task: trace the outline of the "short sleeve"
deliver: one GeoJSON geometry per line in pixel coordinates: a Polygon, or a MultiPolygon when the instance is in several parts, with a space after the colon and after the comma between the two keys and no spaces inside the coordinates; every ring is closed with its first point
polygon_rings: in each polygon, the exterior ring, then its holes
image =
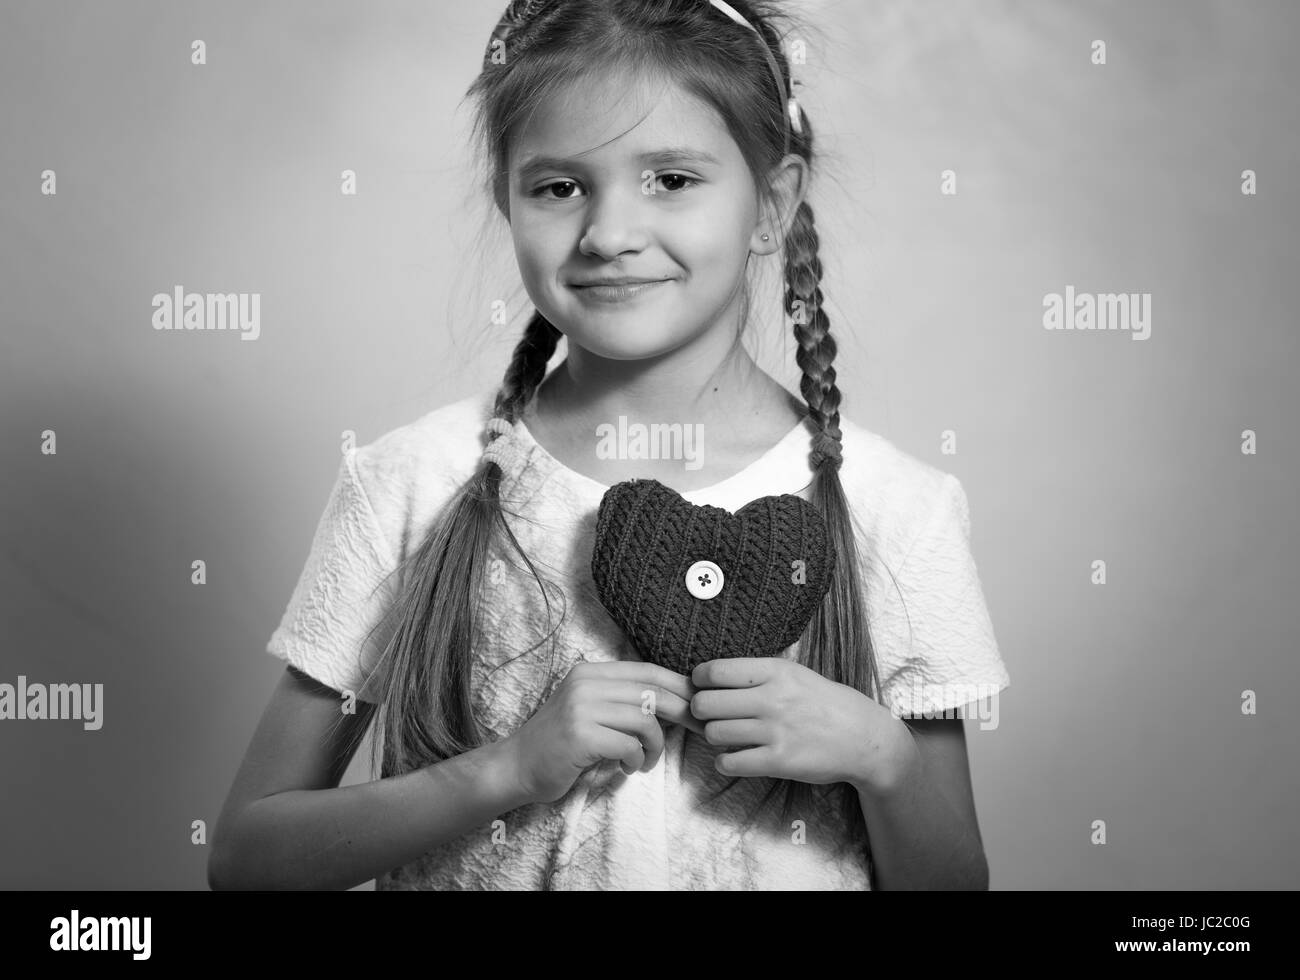
{"type": "Polygon", "coordinates": [[[265,650],[336,691],[352,691],[360,700],[375,701],[374,691],[362,689],[377,664],[392,633],[391,613],[396,597],[395,563],[359,476],[355,449],[346,452],[311,544],[310,553],[279,624],[265,650]]]}
{"type": "Polygon", "coordinates": [[[897,593],[893,600],[902,604],[896,618],[897,634],[881,653],[880,676],[885,704],[904,716],[915,716],[961,706],[995,695],[1011,683],[1000,654],[970,544],[970,515],[966,494],[958,478],[945,473],[935,505],[895,573],[897,593]]]}

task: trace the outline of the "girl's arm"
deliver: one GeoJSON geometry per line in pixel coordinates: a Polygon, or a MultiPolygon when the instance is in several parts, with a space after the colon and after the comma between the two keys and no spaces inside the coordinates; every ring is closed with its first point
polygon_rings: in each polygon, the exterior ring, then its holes
{"type": "Polygon", "coordinates": [[[292,670],[285,671],[259,724],[218,821],[208,865],[208,882],[213,889],[348,889],[412,861],[435,846],[484,825],[493,818],[527,802],[502,743],[490,744],[431,766],[394,777],[338,788],[352,756],[347,747],[352,732],[366,728],[375,706],[358,701],[356,715],[342,714],[339,694],[292,670]]]}
{"type": "Polygon", "coordinates": [[[989,873],[976,818],[962,718],[936,719],[903,719],[909,735],[902,740],[892,778],[884,785],[855,784],[868,826],[877,886],[881,889],[987,890],[989,873]]]}

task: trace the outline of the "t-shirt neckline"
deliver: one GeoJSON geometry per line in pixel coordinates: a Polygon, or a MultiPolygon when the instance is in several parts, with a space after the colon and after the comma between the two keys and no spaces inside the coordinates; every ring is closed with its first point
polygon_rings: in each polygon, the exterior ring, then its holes
{"type": "MultiPolygon", "coordinates": [[[[810,417],[805,415],[778,441],[741,469],[720,481],[710,485],[686,491],[674,491],[685,499],[714,495],[744,480],[753,478],[784,454],[802,434],[811,440],[810,417]]],[[[538,442],[524,422],[521,415],[514,423],[514,430],[523,445],[537,455],[553,471],[563,474],[568,481],[579,486],[597,497],[603,497],[611,487],[570,468],[555,457],[538,442]]]]}

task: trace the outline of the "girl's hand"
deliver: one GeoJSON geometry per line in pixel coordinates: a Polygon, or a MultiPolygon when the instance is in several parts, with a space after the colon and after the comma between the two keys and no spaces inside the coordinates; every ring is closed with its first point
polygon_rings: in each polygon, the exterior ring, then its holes
{"type": "Polygon", "coordinates": [[[665,747],[661,722],[682,724],[702,734],[704,725],[693,717],[688,704],[695,691],[688,677],[654,664],[636,661],[582,662],[571,669],[554,693],[528,721],[504,740],[518,785],[530,801],[553,802],[565,795],[582,772],[606,759],[619,759],[626,774],[653,769],[665,747]]]}
{"type": "Polygon", "coordinates": [[[705,721],[704,736],[710,744],[735,748],[717,755],[714,768],[725,775],[792,779],[815,784],[847,782],[860,789],[884,790],[890,787],[905,767],[912,736],[900,718],[856,689],[831,681],[802,664],[780,657],[717,659],[697,666],[690,677],[699,690],[690,701],[690,710],[696,718],[705,721]]]}

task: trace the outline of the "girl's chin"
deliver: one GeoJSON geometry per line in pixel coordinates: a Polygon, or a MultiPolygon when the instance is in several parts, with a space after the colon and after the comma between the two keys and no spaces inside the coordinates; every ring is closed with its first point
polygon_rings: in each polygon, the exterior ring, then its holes
{"type": "Polygon", "coordinates": [[[606,332],[567,331],[566,336],[570,343],[602,358],[613,360],[642,360],[657,357],[670,352],[681,345],[681,339],[649,329],[645,330],[636,330],[629,328],[627,335],[613,334],[606,332]]]}

